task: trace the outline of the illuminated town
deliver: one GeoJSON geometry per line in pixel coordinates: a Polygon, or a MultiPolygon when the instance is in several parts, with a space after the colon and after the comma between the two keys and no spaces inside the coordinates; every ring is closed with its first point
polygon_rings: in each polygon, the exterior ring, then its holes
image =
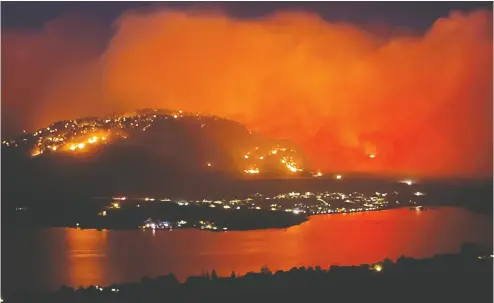
{"type": "MultiPolygon", "coordinates": [[[[227,224],[202,216],[206,212],[222,212],[222,216],[231,212],[241,213],[245,211],[255,215],[245,222],[255,221],[259,213],[269,213],[271,218],[283,214],[285,219],[280,220],[281,224],[298,224],[309,216],[323,214],[344,214],[380,210],[393,207],[411,206],[418,209],[416,200],[425,194],[419,191],[405,200],[403,193],[398,200],[398,192],[375,192],[371,193],[327,191],[321,192],[297,192],[293,191],[270,196],[256,194],[243,199],[215,199],[207,198],[196,200],[178,200],[160,197],[123,197],[105,198],[109,203],[98,211],[98,224],[107,228],[115,224],[110,220],[125,212],[139,219],[139,227],[145,230],[191,228],[214,231],[235,230],[227,224]],[[192,219],[188,216],[189,210],[182,212],[180,216],[172,220],[146,208],[150,204],[166,205],[162,203],[188,209],[195,207],[202,207],[197,216],[192,219]]],[[[3,141],[3,147],[22,152],[26,151],[26,156],[33,159],[65,154],[76,156],[81,155],[90,155],[95,151],[107,145],[137,137],[159,120],[184,121],[192,121],[192,126],[204,129],[219,118],[212,116],[205,116],[198,113],[187,113],[180,110],[171,111],[161,110],[143,110],[138,112],[99,118],[89,118],[57,122],[45,128],[36,130],[33,134],[25,133],[17,139],[3,141]]],[[[247,178],[269,175],[269,171],[274,169],[282,172],[286,176],[305,176],[311,178],[329,178],[339,182],[344,179],[350,179],[341,174],[326,174],[317,170],[313,171],[304,166],[303,155],[294,148],[278,143],[251,144],[251,148],[234,155],[241,168],[239,172],[247,178]]],[[[213,158],[203,164],[206,168],[217,169],[213,158]]],[[[406,179],[398,182],[408,186],[416,185],[416,180],[406,179]]],[[[20,206],[15,209],[20,212],[28,211],[26,207],[20,206]]],[[[85,226],[84,222],[73,223],[78,227],[85,226]]]]}
{"type": "MultiPolygon", "coordinates": [[[[100,211],[99,216],[106,217],[112,212],[119,212],[124,207],[128,210],[141,208],[149,203],[169,203],[185,208],[193,206],[210,208],[216,211],[233,212],[238,211],[283,212],[297,216],[306,217],[314,215],[333,214],[345,214],[381,210],[393,207],[408,206],[417,211],[422,209],[415,200],[403,199],[397,191],[391,193],[381,192],[375,192],[367,195],[359,192],[345,193],[324,191],[326,192],[294,192],[284,193],[272,196],[266,196],[258,193],[243,199],[227,199],[177,200],[166,198],[144,197],[143,198],[115,197],[111,198],[109,204],[100,211]],[[407,202],[399,202],[400,199],[407,202]]],[[[166,220],[154,217],[146,219],[139,228],[146,230],[171,230],[181,228],[193,228],[212,231],[229,231],[229,226],[221,226],[212,221],[204,220],[191,221],[182,219],[177,221],[166,220]]],[[[414,196],[418,197],[426,194],[415,191],[414,196]]]]}

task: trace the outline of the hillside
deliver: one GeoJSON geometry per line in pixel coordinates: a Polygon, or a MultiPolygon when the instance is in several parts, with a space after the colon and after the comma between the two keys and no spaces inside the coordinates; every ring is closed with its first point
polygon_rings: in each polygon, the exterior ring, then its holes
{"type": "Polygon", "coordinates": [[[2,142],[3,199],[51,199],[59,197],[162,193],[171,191],[184,192],[194,187],[195,191],[225,184],[219,180],[254,178],[295,178],[320,176],[310,170],[308,161],[297,147],[287,142],[273,140],[251,132],[243,125],[231,120],[180,111],[158,110],[141,110],[133,113],[55,122],[45,128],[2,142]]]}

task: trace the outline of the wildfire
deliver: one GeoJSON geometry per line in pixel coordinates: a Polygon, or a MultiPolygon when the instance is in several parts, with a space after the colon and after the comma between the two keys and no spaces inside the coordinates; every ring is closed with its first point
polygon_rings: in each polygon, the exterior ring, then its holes
{"type": "Polygon", "coordinates": [[[302,171],[302,169],[297,167],[298,166],[297,163],[290,158],[289,157],[285,157],[280,161],[286,166],[289,171],[293,172],[297,172],[302,171]]]}
{"type": "Polygon", "coordinates": [[[35,157],[43,153],[44,152],[37,148],[30,154],[34,157],[35,157]]]}
{"type": "Polygon", "coordinates": [[[259,174],[259,169],[257,168],[253,168],[244,170],[245,173],[250,174],[259,174]]]}
{"type": "MultiPolygon", "coordinates": [[[[263,152],[259,147],[255,147],[255,151],[250,151],[244,154],[242,158],[247,159],[251,162],[244,171],[244,173],[249,174],[259,174],[259,168],[255,167],[258,165],[263,165],[258,162],[254,162],[257,160],[261,161],[267,159],[280,157],[281,162],[286,169],[290,172],[299,172],[304,170],[298,166],[300,165],[294,161],[291,156],[290,156],[283,152],[295,152],[295,150],[288,150],[287,148],[276,146],[263,152]]],[[[322,174],[318,175],[322,177],[322,174]]]]}
{"type": "Polygon", "coordinates": [[[44,147],[36,147],[31,154],[34,157],[42,154],[45,149],[49,149],[54,152],[65,151],[71,151],[71,152],[87,150],[89,145],[95,145],[104,142],[106,142],[108,134],[97,133],[93,133],[88,136],[84,136],[82,140],[76,138],[73,142],[64,143],[65,139],[62,137],[58,137],[54,136],[45,138],[52,145],[47,145],[43,148],[44,147]]]}
{"type": "Polygon", "coordinates": [[[99,137],[95,136],[92,137],[88,139],[88,143],[91,144],[96,143],[99,139],[99,137]]]}

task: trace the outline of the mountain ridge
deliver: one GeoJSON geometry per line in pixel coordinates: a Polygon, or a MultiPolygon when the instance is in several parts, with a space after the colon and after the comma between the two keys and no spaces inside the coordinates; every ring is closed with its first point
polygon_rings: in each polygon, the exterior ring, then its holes
{"type": "Polygon", "coordinates": [[[52,197],[63,192],[84,193],[93,195],[114,194],[118,192],[141,193],[174,187],[179,183],[187,182],[196,189],[202,185],[206,187],[216,184],[226,184],[226,179],[279,178],[307,178],[318,177],[309,169],[309,162],[300,149],[290,142],[267,138],[248,130],[246,126],[235,121],[214,116],[170,110],[152,110],[148,109],[131,113],[53,122],[50,126],[2,142],[2,153],[4,181],[4,196],[26,196],[25,188],[29,188],[32,196],[52,197]]]}

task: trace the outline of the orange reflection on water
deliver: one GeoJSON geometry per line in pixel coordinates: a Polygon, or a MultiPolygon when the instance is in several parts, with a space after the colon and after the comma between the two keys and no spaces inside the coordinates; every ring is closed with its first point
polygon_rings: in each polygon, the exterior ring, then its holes
{"type": "Polygon", "coordinates": [[[108,257],[107,253],[108,247],[108,230],[99,231],[95,230],[83,230],[68,228],[64,228],[64,233],[66,248],[66,274],[67,284],[75,286],[86,285],[90,285],[96,281],[100,281],[105,275],[105,271],[107,271],[108,257]]]}
{"type": "MultiPolygon", "coordinates": [[[[290,269],[295,266],[320,266],[325,269],[334,264],[351,265],[370,263],[388,258],[394,260],[402,255],[418,258],[430,257],[435,254],[458,252],[464,242],[479,243],[492,246],[492,217],[477,215],[458,208],[443,208],[418,211],[405,208],[394,210],[342,215],[324,215],[311,217],[308,222],[286,229],[276,229],[239,232],[232,231],[216,233],[193,230],[155,231],[109,231],[62,229],[57,228],[40,231],[37,236],[39,241],[34,243],[27,237],[21,237],[16,247],[11,247],[15,251],[22,251],[28,245],[39,252],[34,260],[12,260],[13,266],[20,276],[31,276],[33,281],[41,287],[59,288],[63,283],[74,287],[139,281],[144,276],[154,277],[173,272],[181,282],[191,275],[199,275],[203,271],[215,269],[220,276],[229,276],[233,269],[240,276],[250,271],[259,271],[264,264],[273,271],[290,269]],[[30,262],[35,266],[26,266],[30,262]]],[[[22,258],[34,258],[30,254],[22,258]]]]}

